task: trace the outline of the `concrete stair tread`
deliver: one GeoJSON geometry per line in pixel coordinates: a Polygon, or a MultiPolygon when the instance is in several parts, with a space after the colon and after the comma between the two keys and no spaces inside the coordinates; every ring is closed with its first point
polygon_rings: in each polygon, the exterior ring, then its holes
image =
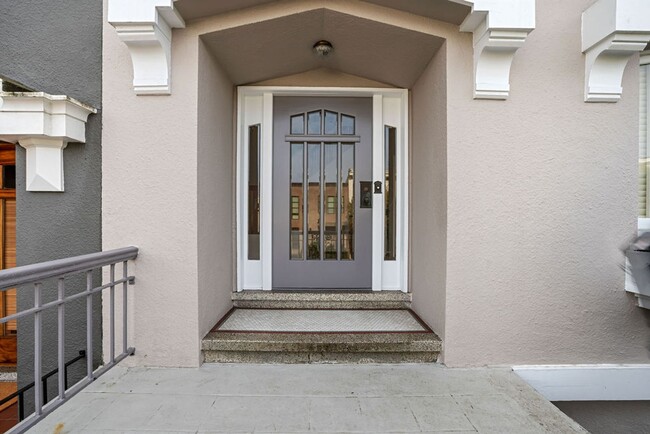
{"type": "Polygon", "coordinates": [[[401,363],[435,362],[442,348],[442,342],[438,336],[430,330],[416,331],[353,332],[270,332],[248,331],[219,331],[217,325],[201,342],[205,362],[240,363],[401,363]]]}
{"type": "Polygon", "coordinates": [[[258,290],[252,291],[247,290],[231,294],[234,307],[245,308],[281,308],[302,309],[306,308],[317,309],[399,309],[410,308],[412,294],[399,291],[383,291],[379,292],[365,291],[306,291],[262,291],[258,290]]]}

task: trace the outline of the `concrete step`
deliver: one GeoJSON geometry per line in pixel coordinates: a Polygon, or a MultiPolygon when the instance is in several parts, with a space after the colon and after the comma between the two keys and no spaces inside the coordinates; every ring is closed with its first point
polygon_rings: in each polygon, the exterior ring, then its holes
{"type": "Polygon", "coordinates": [[[205,362],[210,363],[413,363],[436,362],[443,343],[412,311],[403,309],[389,309],[373,310],[363,309],[351,310],[261,309],[233,308],[202,341],[202,351],[205,362]]]}
{"type": "Polygon", "coordinates": [[[242,291],[231,294],[234,306],[240,308],[254,308],[271,309],[275,308],[294,309],[408,309],[411,305],[411,294],[398,291],[383,291],[379,292],[363,291],[242,291]]]}
{"type": "Polygon", "coordinates": [[[285,333],[221,332],[211,332],[203,339],[202,348],[205,363],[429,363],[436,362],[442,347],[442,342],[433,332],[403,333],[285,333]]]}

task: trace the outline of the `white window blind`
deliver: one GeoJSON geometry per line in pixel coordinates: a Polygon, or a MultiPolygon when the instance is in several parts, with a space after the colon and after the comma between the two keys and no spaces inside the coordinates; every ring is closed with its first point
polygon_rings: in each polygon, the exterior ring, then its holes
{"type": "Polygon", "coordinates": [[[648,196],[650,192],[648,185],[650,171],[648,149],[650,142],[650,130],[649,126],[650,106],[649,90],[650,74],[650,65],[642,65],[640,69],[640,118],[639,141],[639,217],[644,218],[650,217],[650,201],[648,196]]]}

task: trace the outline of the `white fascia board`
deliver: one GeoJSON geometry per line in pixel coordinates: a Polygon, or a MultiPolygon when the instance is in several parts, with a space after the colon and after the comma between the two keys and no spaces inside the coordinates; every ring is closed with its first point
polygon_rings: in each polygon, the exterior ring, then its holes
{"type": "Polygon", "coordinates": [[[529,365],[513,366],[513,371],[549,401],[615,401],[650,400],[650,364],[628,365],[603,364],[601,365],[529,365]]]}
{"type": "Polygon", "coordinates": [[[626,65],[633,55],[644,50],[650,41],[650,0],[600,0],[595,3],[582,14],[582,50],[585,55],[585,102],[617,102],[622,96],[622,83],[623,75],[626,65]]]}
{"type": "Polygon", "coordinates": [[[174,6],[174,0],[109,0],[108,7],[108,21],[115,29],[119,37],[128,47],[133,66],[133,83],[134,91],[139,95],[166,95],[171,94],[171,56],[172,28],[185,28],[185,22],[174,6]]]}
{"type": "Polygon", "coordinates": [[[464,32],[472,32],[474,44],[474,99],[508,99],[510,87],[509,80],[512,61],[518,49],[523,46],[528,35],[535,27],[535,0],[451,0],[455,2],[469,6],[473,9],[461,25],[460,30],[464,32]]]}
{"type": "Polygon", "coordinates": [[[64,96],[33,92],[16,93],[0,92],[0,140],[19,144],[27,150],[26,167],[26,185],[28,191],[62,192],[64,188],[63,163],[63,150],[69,142],[85,142],[85,127],[88,116],[97,110],[74,99],[64,96]]]}

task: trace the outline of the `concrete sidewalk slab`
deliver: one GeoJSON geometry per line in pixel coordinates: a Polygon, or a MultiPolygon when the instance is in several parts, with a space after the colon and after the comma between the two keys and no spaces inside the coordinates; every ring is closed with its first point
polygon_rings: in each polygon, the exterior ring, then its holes
{"type": "Polygon", "coordinates": [[[432,364],[374,365],[205,365],[196,369],[128,368],[116,367],[53,413],[30,431],[36,433],[62,433],[169,432],[216,433],[268,432],[279,433],[322,432],[371,433],[444,432],[467,433],[586,433],[586,431],[538,394],[510,370],[501,368],[451,369],[432,364]]]}

